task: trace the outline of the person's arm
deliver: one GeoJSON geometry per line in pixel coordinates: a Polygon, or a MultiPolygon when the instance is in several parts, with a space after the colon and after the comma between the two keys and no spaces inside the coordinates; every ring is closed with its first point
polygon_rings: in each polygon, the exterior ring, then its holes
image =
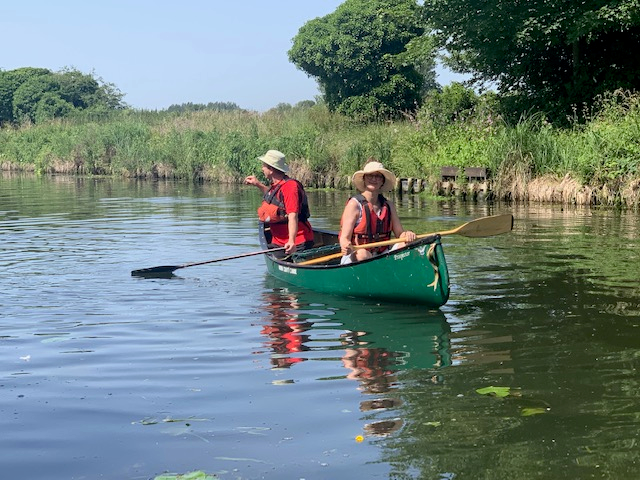
{"type": "Polygon", "coordinates": [[[291,254],[296,251],[296,244],[295,242],[298,230],[298,212],[292,212],[287,214],[288,220],[288,240],[285,246],[285,254],[291,254]]]}
{"type": "Polygon", "coordinates": [[[255,186],[261,190],[263,194],[266,194],[269,189],[269,186],[265,185],[258,180],[256,176],[252,175],[245,177],[244,183],[246,184],[255,186]]]}
{"type": "Polygon", "coordinates": [[[342,214],[340,236],[339,240],[342,254],[345,255],[352,253],[352,239],[353,233],[359,214],[359,204],[354,200],[350,200],[346,205],[342,214]]]}
{"type": "Polygon", "coordinates": [[[284,204],[284,210],[287,216],[288,236],[288,240],[285,245],[285,252],[290,255],[296,251],[296,238],[298,234],[299,226],[299,216],[300,204],[299,200],[301,196],[299,190],[298,182],[293,181],[283,183],[281,190],[280,190],[284,204]]]}
{"type": "Polygon", "coordinates": [[[394,205],[390,202],[388,202],[389,207],[391,215],[392,225],[392,230],[394,234],[397,238],[405,240],[407,242],[411,242],[416,240],[416,234],[412,231],[408,230],[404,230],[394,205]]]}

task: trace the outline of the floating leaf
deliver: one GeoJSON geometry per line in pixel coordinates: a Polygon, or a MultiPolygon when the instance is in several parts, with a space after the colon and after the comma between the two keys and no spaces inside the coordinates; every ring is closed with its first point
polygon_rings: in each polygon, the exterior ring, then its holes
{"type": "Polygon", "coordinates": [[[482,388],[476,390],[476,392],[482,395],[489,395],[496,396],[501,398],[506,397],[510,394],[510,387],[500,387],[490,386],[482,388]]]}
{"type": "Polygon", "coordinates": [[[548,409],[547,408],[539,407],[533,407],[531,408],[523,408],[521,412],[522,417],[523,416],[529,416],[547,413],[548,409]]]}
{"type": "Polygon", "coordinates": [[[182,475],[162,475],[155,477],[155,480],[217,480],[216,476],[209,475],[202,471],[196,471],[188,473],[182,475]]]}
{"type": "Polygon", "coordinates": [[[441,422],[437,421],[432,421],[428,422],[425,422],[424,425],[435,427],[437,427],[441,426],[441,422]]]}
{"type": "MultiPolygon", "coordinates": [[[[159,421],[157,419],[153,418],[143,418],[139,423],[143,425],[154,425],[159,423],[159,421]]],[[[134,422],[132,423],[136,423],[138,422],[134,422]]]]}
{"type": "Polygon", "coordinates": [[[215,459],[220,460],[230,461],[247,462],[264,463],[268,463],[266,462],[261,460],[250,458],[227,457],[226,457],[214,457],[215,459]]]}

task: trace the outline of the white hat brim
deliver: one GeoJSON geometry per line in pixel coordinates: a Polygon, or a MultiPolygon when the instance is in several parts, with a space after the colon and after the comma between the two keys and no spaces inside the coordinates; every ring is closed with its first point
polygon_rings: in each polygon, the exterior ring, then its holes
{"type": "Polygon", "coordinates": [[[366,190],[364,179],[364,174],[381,173],[385,178],[385,182],[380,188],[380,192],[387,192],[392,191],[395,187],[397,179],[395,175],[387,169],[383,168],[379,168],[371,171],[360,170],[354,173],[352,177],[352,182],[356,189],[362,192],[366,190]]]}

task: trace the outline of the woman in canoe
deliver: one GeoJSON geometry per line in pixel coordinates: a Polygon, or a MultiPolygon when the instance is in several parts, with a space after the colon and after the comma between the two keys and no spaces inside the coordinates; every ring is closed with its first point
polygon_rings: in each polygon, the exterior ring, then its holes
{"type": "Polygon", "coordinates": [[[364,248],[354,249],[353,245],[362,245],[391,239],[391,232],[397,238],[405,241],[393,245],[393,249],[401,248],[407,242],[413,242],[416,238],[416,234],[403,228],[394,205],[381,194],[392,191],[396,183],[395,175],[374,158],[369,158],[363,169],[355,172],[352,178],[352,183],[361,193],[349,199],[342,214],[339,240],[343,257],[340,263],[345,264],[365,260],[388,250],[388,246],[369,249],[364,248]]]}

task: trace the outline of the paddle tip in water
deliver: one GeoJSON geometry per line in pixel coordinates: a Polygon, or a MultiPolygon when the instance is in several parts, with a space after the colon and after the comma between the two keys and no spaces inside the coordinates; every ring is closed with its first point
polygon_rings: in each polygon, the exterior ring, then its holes
{"type": "Polygon", "coordinates": [[[153,267],[135,270],[131,271],[131,276],[142,277],[164,277],[171,276],[176,269],[180,267],[176,266],[156,266],[158,267],[153,267]]]}

